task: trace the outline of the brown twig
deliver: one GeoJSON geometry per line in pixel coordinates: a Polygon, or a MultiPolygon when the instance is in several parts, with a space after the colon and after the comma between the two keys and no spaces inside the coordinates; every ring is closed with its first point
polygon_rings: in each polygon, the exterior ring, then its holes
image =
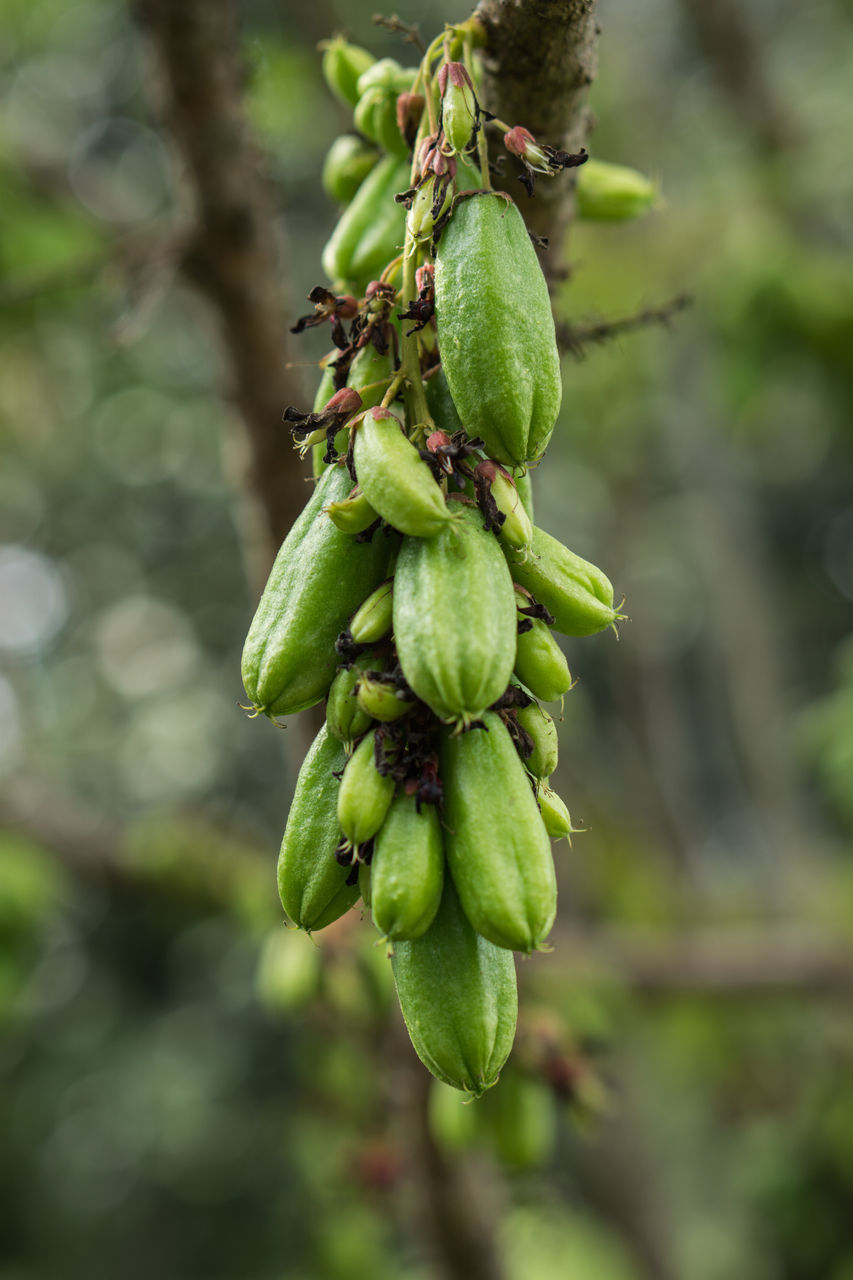
{"type": "Polygon", "coordinates": [[[619,319],[585,324],[572,324],[559,321],[556,326],[557,340],[560,348],[578,358],[582,358],[587,344],[602,344],[613,339],[638,330],[656,325],[670,326],[674,317],[692,305],[693,298],[685,292],[656,307],[652,307],[619,319]]]}
{"type": "Polygon", "coordinates": [[[385,28],[393,33],[401,34],[404,38],[405,43],[412,44],[423,56],[427,47],[420,34],[419,26],[412,24],[408,24],[404,22],[396,15],[385,16],[380,14],[374,14],[372,20],[374,25],[385,28]]]}

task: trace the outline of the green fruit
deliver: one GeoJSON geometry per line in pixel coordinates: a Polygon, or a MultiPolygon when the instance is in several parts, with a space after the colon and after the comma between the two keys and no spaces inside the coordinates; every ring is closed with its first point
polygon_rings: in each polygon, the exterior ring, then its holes
{"type": "Polygon", "coordinates": [[[404,207],[394,202],[394,193],[408,189],[410,175],[408,162],[389,155],[381,160],[362,183],[351,202],[343,212],[323,251],[322,260],[323,269],[332,281],[342,286],[351,284],[359,293],[399,250],[404,238],[406,212],[404,207]]]}
{"type": "Polygon", "coordinates": [[[555,629],[566,635],[583,636],[593,634],[613,625],[621,616],[613,607],[613,586],[600,569],[576,555],[557,540],[534,526],[531,548],[523,553],[507,547],[505,551],[514,580],[530,591],[537,601],[545,606],[555,618],[555,629]]]}
{"type": "Polygon", "coordinates": [[[358,79],[375,64],[375,59],[368,51],[351,44],[341,35],[323,43],[322,71],[328,87],[344,106],[354,107],[359,100],[358,79]]]}
{"type": "Polygon", "coordinates": [[[468,722],[477,718],[505,691],[512,671],[516,645],[515,593],[496,539],[484,530],[480,510],[459,503],[459,517],[433,538],[404,538],[397,562],[393,606],[394,633],[403,675],[415,694],[443,720],[468,722]]]}
{"type": "Polygon", "coordinates": [[[566,659],[555,638],[543,620],[534,618],[527,620],[533,624],[529,629],[518,634],[514,673],[536,699],[543,701],[553,701],[559,699],[571,688],[572,678],[566,659]]]}
{"type": "Polygon", "coordinates": [[[308,931],[318,930],[331,923],[353,906],[359,895],[358,885],[346,885],[349,869],[338,864],[334,854],[340,839],[337,815],[337,800],[339,784],[333,773],[343,768],[346,759],[343,747],[323,726],[311,746],[299,773],[278,860],[278,888],[284,910],[297,926],[308,931]]]}
{"type": "Polygon", "coordinates": [[[282,544],[251,626],[243,649],[242,672],[246,692],[255,707],[271,717],[291,714],[315,704],[324,697],[339,665],[334,642],[352,612],[382,578],[387,569],[390,547],[384,538],[360,545],[336,528],[323,509],[328,503],[344,497],[352,484],[345,468],[331,466],[318,482],[311,498],[282,544]]]}
{"type": "Polygon", "coordinates": [[[489,456],[511,467],[541,457],[551,435],[561,401],[560,365],[547,286],[522,218],[516,206],[498,193],[465,198],[456,208],[438,243],[435,270],[435,308],[442,364],[453,399],[468,435],[482,437],[489,456]]]}
{"type": "Polygon", "coordinates": [[[580,167],[577,174],[576,197],[577,212],[579,217],[586,220],[626,220],[638,217],[650,210],[658,201],[658,191],[654,183],[641,172],[628,167],[590,159],[580,167]]]}
{"type": "Polygon", "coordinates": [[[440,904],[444,874],[444,855],[440,822],[434,806],[424,805],[418,813],[415,797],[402,794],[393,801],[376,839],[371,867],[371,900],[373,920],[380,933],[392,941],[410,940],[424,933],[434,918],[440,904]]]}
{"type": "Polygon", "coordinates": [[[389,578],[378,586],[363,602],[350,620],[349,628],[353,641],[358,644],[373,644],[389,635],[392,628],[393,606],[393,579],[389,578]]]}
{"type": "Polygon", "coordinates": [[[445,876],[442,898],[438,913],[427,931],[417,939],[397,943],[392,963],[399,1001],[412,1043],[422,1062],[437,1079],[478,1097],[495,1082],[513,1044],[517,1013],[517,991],[513,957],[474,932],[463,911],[449,876],[445,876]]]}
{"type": "Polygon", "coordinates": [[[497,713],[487,712],[483,717],[486,727],[455,735],[445,732],[442,736],[440,771],[444,786],[445,847],[448,864],[466,914],[475,930],[498,946],[528,953],[542,944],[551,927],[556,911],[556,882],[549,840],[525,770],[507,730],[497,713]]]}
{"type": "Polygon", "coordinates": [[[534,745],[532,754],[523,760],[525,767],[535,778],[548,778],[555,770],[558,763],[558,742],[556,726],[551,716],[534,702],[516,712],[517,723],[530,735],[534,745]]]}
{"type": "Polygon", "coordinates": [[[395,783],[391,777],[382,776],[377,771],[374,754],[374,732],[368,732],[347,762],[341,780],[337,800],[337,821],[349,843],[356,849],[376,835],[383,823],[394,795],[395,783]]]}
{"type": "Polygon", "coordinates": [[[569,810],[565,804],[555,791],[546,786],[544,782],[540,782],[537,788],[536,796],[545,828],[550,838],[556,840],[564,838],[571,842],[571,835],[577,831],[572,825],[569,810]]]}
{"type": "Polygon", "coordinates": [[[455,518],[446,503],[444,494],[426,463],[402,430],[400,422],[390,411],[374,408],[366,413],[355,431],[354,446],[355,467],[361,489],[371,504],[388,524],[406,534],[421,538],[432,537],[455,518]]]}
{"type": "Polygon", "coordinates": [[[534,1168],[543,1164],[548,1158],[553,1147],[557,1120],[552,1093],[542,1081],[523,1076],[517,1071],[506,1071],[501,1088],[488,1096],[482,1112],[477,1118],[488,1124],[490,1136],[499,1159],[505,1164],[518,1169],[534,1168]]]}
{"type": "MultiPolygon", "coordinates": [[[[363,408],[370,408],[379,404],[386,392],[394,368],[391,348],[381,355],[371,343],[358,351],[350,366],[347,384],[361,395],[363,408]]],[[[323,461],[327,446],[324,441],[313,446],[312,457],[315,478],[321,475],[327,464],[323,461]]],[[[338,454],[346,454],[349,442],[349,428],[345,428],[335,436],[334,446],[338,454]]],[[[330,377],[328,394],[313,407],[315,412],[324,406],[335,390],[330,377]]]]}
{"type": "Polygon", "coordinates": [[[398,687],[394,682],[374,676],[363,675],[358,683],[357,694],[358,704],[367,715],[381,722],[392,722],[401,718],[409,713],[415,705],[414,700],[401,697],[398,687]]]}
{"type": "Polygon", "coordinates": [[[367,653],[358,657],[350,668],[342,668],[336,675],[329,690],[326,712],[326,723],[330,733],[347,746],[368,731],[373,719],[359,704],[356,697],[356,687],[365,670],[376,667],[380,664],[374,655],[367,653]]]}
{"type": "Polygon", "coordinates": [[[459,1091],[439,1080],[434,1080],[431,1085],[428,1104],[428,1122],[431,1135],[438,1146],[451,1153],[457,1153],[472,1147],[477,1133],[477,1114],[479,1109],[467,1104],[469,1100],[460,1096],[459,1091]]]}
{"type": "Polygon", "coordinates": [[[385,58],[373,64],[359,79],[357,88],[359,96],[354,115],[355,126],[364,136],[376,142],[385,149],[399,156],[408,156],[410,149],[398,126],[396,109],[397,99],[400,94],[411,90],[416,73],[415,69],[403,67],[393,59],[385,58]]]}
{"type": "Polygon", "coordinates": [[[269,933],[262,947],[255,976],[255,990],[262,1004],[272,1012],[289,1011],[308,1004],[316,993],[320,978],[320,950],[304,937],[289,929],[278,927],[275,931],[269,933]]]}
{"type": "Polygon", "coordinates": [[[346,497],[340,501],[331,503],[324,509],[338,529],[351,535],[355,535],[369,528],[379,517],[359,487],[355,486],[346,497]]]}
{"type": "Polygon", "coordinates": [[[335,139],[326,155],[322,171],[321,180],[325,191],[333,201],[345,205],[353,199],[359,187],[377,163],[379,156],[378,150],[356,135],[346,134],[335,139]]]}

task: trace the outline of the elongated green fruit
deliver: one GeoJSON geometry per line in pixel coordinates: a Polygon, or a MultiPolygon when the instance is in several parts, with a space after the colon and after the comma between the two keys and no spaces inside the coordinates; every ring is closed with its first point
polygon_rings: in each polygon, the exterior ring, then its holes
{"type": "Polygon", "coordinates": [[[424,805],[418,813],[415,797],[402,794],[393,801],[376,839],[371,867],[371,904],[374,923],[382,935],[392,941],[409,940],[422,935],[434,919],[441,899],[444,874],[444,855],[440,823],[434,806],[424,805]]]}
{"type": "Polygon", "coordinates": [[[435,307],[442,364],[454,403],[469,435],[483,437],[488,455],[510,467],[540,457],[550,439],[561,401],[560,365],[547,286],[519,210],[501,194],[493,193],[466,198],[456,208],[438,243],[435,271],[435,307]]]}
{"type": "Polygon", "coordinates": [[[533,594],[537,601],[546,606],[555,619],[555,629],[567,635],[585,636],[601,631],[612,625],[620,616],[613,607],[613,586],[600,569],[576,555],[557,540],[534,526],[531,548],[524,553],[506,547],[505,551],[514,579],[533,594]]]}
{"type": "Polygon", "coordinates": [[[525,767],[535,778],[547,778],[554,772],[558,763],[558,741],[556,728],[552,717],[534,702],[516,712],[518,722],[526,731],[533,741],[534,746],[532,754],[524,760],[525,767]]]}
{"type": "Polygon", "coordinates": [[[366,412],[355,433],[354,450],[356,472],[361,489],[373,508],[393,527],[408,535],[424,538],[436,534],[455,517],[448,507],[442,490],[435,480],[427,464],[403,432],[400,422],[390,411],[375,408],[366,412]]]}
{"type": "Polygon", "coordinates": [[[329,467],[281,547],[248,633],[243,652],[242,672],[245,689],[253,704],[269,716],[288,715],[313,705],[324,697],[339,665],[334,642],[352,612],[382,578],[388,565],[389,547],[384,537],[362,545],[336,528],[322,508],[330,502],[345,496],[352,483],[345,468],[329,467]]]}
{"type": "Polygon", "coordinates": [[[374,644],[389,634],[392,628],[393,606],[393,579],[388,579],[376,588],[363,602],[350,620],[350,633],[354,642],[358,644],[374,644]]]}
{"type": "Polygon", "coordinates": [[[371,725],[372,717],[360,706],[356,696],[356,687],[365,670],[378,667],[380,663],[374,654],[367,653],[359,656],[350,668],[342,668],[336,675],[329,690],[326,712],[326,723],[330,733],[347,746],[365,733],[371,725]]]}
{"type": "Polygon", "coordinates": [[[343,500],[331,503],[325,510],[337,528],[351,535],[361,533],[378,519],[377,513],[357,485],[343,500]]]}
{"type": "Polygon", "coordinates": [[[324,53],[322,63],[323,74],[329,88],[344,106],[354,107],[359,101],[358,78],[375,63],[374,57],[367,51],[350,43],[342,36],[337,36],[323,43],[324,53]]]}
{"type": "Polygon", "coordinates": [[[409,163],[397,156],[389,155],[381,159],[361,184],[351,202],[343,212],[322,254],[323,269],[333,282],[365,287],[374,274],[381,271],[403,240],[406,212],[403,206],[395,203],[393,197],[396,192],[405,190],[409,185],[409,163]]]}
{"type": "Polygon", "coordinates": [[[550,838],[556,840],[564,838],[571,842],[571,834],[577,831],[572,825],[569,810],[563,801],[555,791],[546,786],[544,782],[540,782],[537,788],[536,795],[544,825],[550,838]]]}
{"type": "Polygon", "coordinates": [[[432,538],[404,538],[397,562],[393,612],[395,640],[404,676],[415,693],[444,721],[474,720],[505,691],[513,667],[516,644],[515,594],[496,538],[485,530],[479,509],[459,504],[462,512],[453,525],[432,538]]]}
{"type": "Polygon", "coordinates": [[[339,840],[337,813],[338,780],[332,774],[345,766],[344,748],[323,726],[317,735],[300,769],[279,856],[277,872],[279,893],[285,912],[297,926],[308,931],[321,929],[349,910],[359,896],[358,885],[346,885],[349,869],[338,865],[334,853],[339,840]]]}
{"type": "Polygon", "coordinates": [[[441,775],[444,785],[446,835],[445,846],[448,864],[466,914],[476,931],[498,946],[529,953],[546,939],[556,912],[556,882],[550,844],[527,775],[504,724],[496,713],[487,712],[483,717],[486,729],[475,729],[459,735],[443,732],[441,748],[441,775]]]}
{"type": "Polygon", "coordinates": [[[520,680],[539,701],[556,701],[571,688],[572,679],[566,658],[549,628],[542,619],[529,619],[532,624],[530,629],[518,634],[514,671],[520,680]]]}
{"type": "Polygon", "coordinates": [[[359,705],[367,715],[381,722],[392,722],[403,717],[412,710],[415,704],[414,700],[400,697],[397,685],[394,682],[364,675],[359,680],[356,696],[359,705]]]}
{"type": "Polygon", "coordinates": [[[608,221],[633,219],[650,210],[657,202],[659,193],[655,185],[647,176],[632,168],[592,159],[579,168],[576,189],[577,215],[586,220],[604,220],[608,221]]]}
{"type": "Polygon", "coordinates": [[[462,909],[450,877],[446,875],[439,912],[426,932],[417,939],[397,943],[392,963],[399,1001],[412,1043],[422,1062],[437,1079],[478,1097],[496,1081],[514,1040],[517,1012],[517,986],[512,954],[493,945],[473,930],[462,909]]]}
{"type": "Polygon", "coordinates": [[[533,1168],[544,1163],[552,1150],[557,1127],[554,1100],[551,1092],[541,1079],[534,1079],[522,1075],[517,1071],[508,1070],[503,1080],[501,1089],[488,1096],[488,1111],[481,1118],[489,1123],[489,1133],[500,1161],[515,1168],[533,1168]]]}
{"type": "Polygon", "coordinates": [[[344,206],[351,201],[359,187],[379,160],[379,153],[377,149],[352,133],[335,138],[325,158],[321,176],[322,186],[329,198],[344,206]]]}
{"type": "Polygon", "coordinates": [[[347,839],[356,848],[372,838],[383,824],[394,794],[395,784],[393,779],[379,774],[374,759],[374,734],[370,731],[361,741],[347,763],[342,776],[337,799],[337,816],[338,822],[347,839]]]}

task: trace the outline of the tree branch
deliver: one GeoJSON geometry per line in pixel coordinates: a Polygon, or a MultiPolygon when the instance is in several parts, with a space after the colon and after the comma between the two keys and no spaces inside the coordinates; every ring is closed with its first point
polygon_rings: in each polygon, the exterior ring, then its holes
{"type": "Polygon", "coordinates": [[[557,341],[560,348],[579,358],[583,357],[585,345],[592,343],[599,345],[617,337],[654,325],[669,326],[673,318],[692,304],[692,297],[687,294],[680,294],[665,303],[616,320],[585,324],[571,324],[567,322],[557,322],[556,329],[557,341]]]}
{"type": "Polygon", "coordinates": [[[305,484],[281,421],[284,407],[300,400],[301,390],[288,370],[287,324],[277,249],[273,232],[273,210],[259,154],[246,123],[242,102],[242,74],[234,21],[235,7],[227,0],[138,0],[135,14],[149,42],[160,109],[184,164],[190,207],[190,225],[181,266],[190,283],[207,296],[218,317],[231,373],[234,395],[247,429],[250,455],[246,484],[261,506],[270,547],[279,545],[306,499],[305,484]]]}
{"type": "MultiPolygon", "coordinates": [[[[484,105],[510,125],[520,124],[531,131],[539,142],[576,154],[584,146],[591,121],[586,99],[597,70],[595,0],[482,0],[476,12],[489,33],[484,55],[484,105]]],[[[534,200],[524,197],[523,212],[530,231],[549,240],[551,248],[541,261],[551,282],[569,275],[565,260],[565,241],[573,213],[574,169],[552,178],[538,181],[534,200]]],[[[506,169],[505,184],[515,198],[520,187],[506,169]]]]}

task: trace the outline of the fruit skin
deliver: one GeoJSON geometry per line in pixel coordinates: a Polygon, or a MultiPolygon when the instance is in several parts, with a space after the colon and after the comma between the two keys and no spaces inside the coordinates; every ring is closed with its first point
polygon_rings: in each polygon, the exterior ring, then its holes
{"type": "Polygon", "coordinates": [[[441,900],[444,875],[444,855],[441,828],[434,806],[424,805],[418,813],[415,797],[401,794],[393,802],[376,838],[371,866],[371,904],[374,924],[382,935],[392,941],[411,940],[424,933],[434,918],[441,900]]]}
{"type": "Polygon", "coordinates": [[[384,821],[394,795],[395,783],[393,779],[377,772],[374,755],[374,732],[368,732],[358,745],[344,768],[337,797],[337,820],[347,839],[356,849],[376,835],[384,821]]]}
{"type": "Polygon", "coordinates": [[[361,75],[374,65],[375,59],[369,52],[358,46],[350,44],[342,35],[325,42],[322,63],[322,71],[328,87],[344,106],[355,107],[359,101],[358,82],[361,75]]]}
{"type": "Polygon", "coordinates": [[[339,284],[352,284],[360,292],[394,255],[403,241],[406,212],[404,207],[394,202],[393,195],[409,187],[409,164],[396,156],[389,155],[382,158],[361,184],[351,202],[343,212],[322,254],[323,269],[332,281],[339,284]]]}
{"type": "Polygon", "coordinates": [[[381,583],[362,603],[351,619],[349,630],[354,642],[358,644],[374,644],[390,633],[392,628],[393,606],[392,602],[394,581],[390,578],[381,583]]]}
{"type": "Polygon", "coordinates": [[[534,618],[530,629],[518,634],[514,672],[535,698],[542,701],[553,701],[559,699],[571,688],[572,678],[565,656],[545,622],[534,618]]]}
{"type": "Polygon", "coordinates": [[[399,1001],[412,1043],[422,1062],[437,1079],[477,1097],[495,1083],[513,1044],[517,1016],[517,992],[514,959],[509,952],[496,947],[474,932],[464,913],[449,875],[445,875],[441,905],[429,929],[417,939],[397,943],[392,963],[399,1001]]]}
{"type": "Polygon", "coordinates": [[[270,717],[292,714],[315,704],[326,695],[338,664],[334,640],[347,623],[348,617],[385,576],[390,550],[388,540],[381,538],[360,544],[337,528],[321,509],[330,502],[344,498],[351,487],[351,479],[345,467],[330,467],[316,485],[315,490],[281,547],[244,644],[242,663],[243,684],[252,703],[270,717]]]}
{"type": "Polygon", "coordinates": [[[361,184],[372,170],[379,158],[378,150],[354,134],[344,134],[333,141],[324,161],[321,178],[323,187],[330,199],[344,206],[350,202],[361,184]]]}
{"type": "Polygon", "coordinates": [[[343,746],[323,726],[314,741],[300,769],[278,860],[277,874],[279,893],[285,912],[298,927],[310,931],[324,928],[352,907],[359,896],[358,885],[346,886],[349,869],[338,865],[334,854],[339,840],[337,809],[338,781],[332,772],[343,768],[346,759],[343,746]]]}
{"type": "Polygon", "coordinates": [[[369,528],[378,518],[377,513],[356,485],[343,501],[331,503],[325,510],[337,528],[348,534],[355,535],[369,528]]]}
{"type": "Polygon", "coordinates": [[[379,660],[370,653],[359,655],[350,668],[341,669],[334,678],[329,690],[326,712],[326,723],[330,733],[347,747],[351,747],[352,742],[364,734],[372,724],[372,717],[360,706],[355,695],[355,689],[364,671],[379,666],[379,660]]]}
{"type": "Polygon", "coordinates": [[[358,704],[367,715],[381,722],[388,723],[398,720],[408,714],[415,706],[414,700],[398,696],[400,691],[395,681],[384,680],[375,674],[371,676],[363,675],[358,682],[357,695],[358,704]]]}
{"type": "Polygon", "coordinates": [[[392,58],[385,58],[376,62],[359,77],[357,88],[359,95],[354,114],[354,123],[359,132],[385,149],[401,157],[408,156],[410,149],[398,126],[396,109],[397,99],[400,94],[411,90],[416,73],[414,68],[404,68],[392,58]]]}
{"type": "Polygon", "coordinates": [[[445,848],[448,864],[466,914],[476,931],[498,946],[528,953],[542,944],[549,931],[556,913],[556,881],[550,843],[525,770],[506,728],[497,713],[488,712],[482,717],[486,727],[457,735],[442,733],[440,773],[444,784],[445,848]]]}
{"type": "Polygon", "coordinates": [[[488,455],[510,467],[542,456],[553,429],[561,402],[560,362],[547,286],[519,210],[499,193],[467,197],[457,206],[439,240],[435,268],[435,309],[442,364],[454,403],[469,436],[483,437],[488,455]]]}
{"type": "Polygon", "coordinates": [[[578,830],[572,827],[569,810],[560,796],[543,782],[539,782],[536,795],[544,825],[550,838],[556,840],[566,838],[571,845],[571,835],[578,830]]]}
{"type": "Polygon", "coordinates": [[[439,366],[438,370],[424,383],[428,407],[437,427],[451,436],[464,428],[452,398],[443,369],[439,366]]]}
{"type": "Polygon", "coordinates": [[[578,171],[576,190],[576,204],[578,216],[585,220],[619,221],[633,219],[649,211],[657,203],[659,193],[654,183],[645,175],[630,167],[589,159],[578,171]]]}
{"type": "Polygon", "coordinates": [[[355,431],[354,450],[355,466],[360,488],[371,505],[389,525],[408,535],[425,538],[437,533],[455,517],[445,502],[444,493],[435,480],[429,467],[403,432],[399,420],[387,410],[375,408],[365,413],[355,431]]]}
{"type": "Polygon", "coordinates": [[[593,564],[584,560],[541,529],[534,527],[531,546],[526,552],[517,552],[508,547],[504,548],[514,580],[530,591],[538,602],[546,606],[555,619],[554,628],[563,634],[579,636],[594,634],[612,625],[620,616],[613,607],[613,588],[608,578],[593,564]]]}
{"type": "Polygon", "coordinates": [[[536,778],[548,778],[557,769],[558,759],[558,743],[556,727],[551,716],[534,702],[516,712],[517,721],[533,740],[534,746],[532,754],[524,760],[525,768],[536,778]]]}
{"type": "Polygon", "coordinates": [[[479,509],[459,503],[459,517],[433,538],[404,538],[397,561],[393,601],[394,634],[403,675],[415,694],[445,721],[477,719],[506,689],[514,663],[516,643],[515,593],[495,535],[485,532],[479,509]]]}

